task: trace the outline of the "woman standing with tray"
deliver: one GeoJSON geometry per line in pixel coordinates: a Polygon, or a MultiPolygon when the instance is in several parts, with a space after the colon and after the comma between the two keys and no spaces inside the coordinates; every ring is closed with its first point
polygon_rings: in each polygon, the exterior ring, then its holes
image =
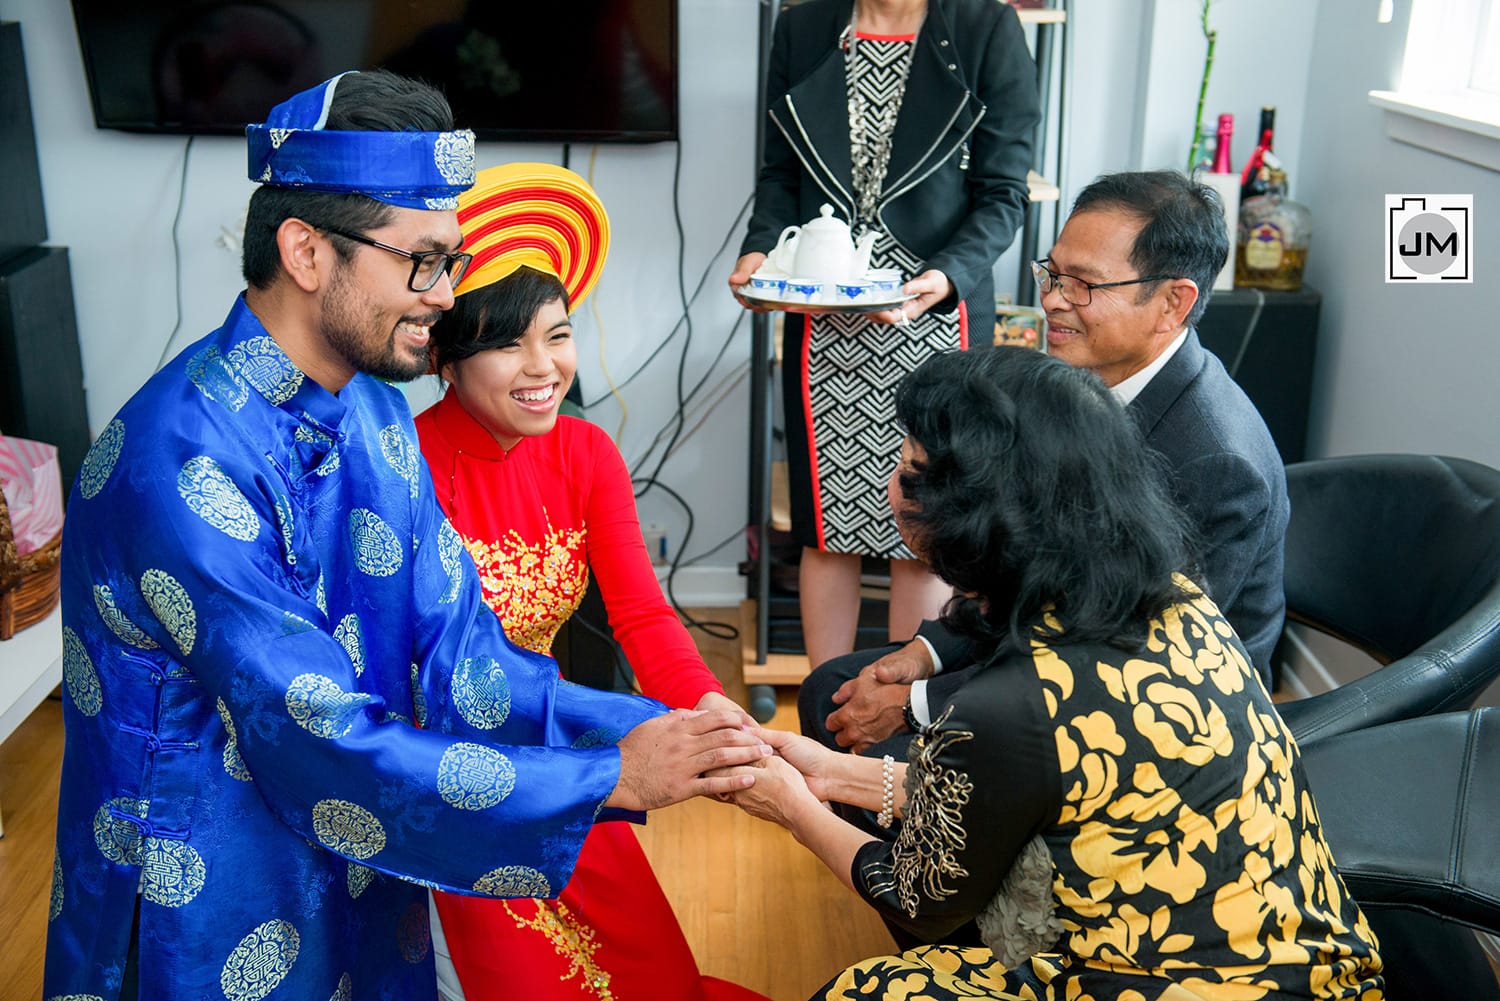
{"type": "Polygon", "coordinates": [[[852,650],[859,606],[860,556],[891,559],[891,639],[909,639],[921,619],[935,617],[950,592],[904,546],[884,505],[884,484],[902,442],[891,409],[894,387],[903,375],[936,351],[968,347],[971,327],[988,344],[994,304],[992,268],[1023,220],[1038,108],[1033,63],[1016,12],[995,0],[812,0],[787,9],[777,18],[767,80],[770,119],[752,217],[730,285],[738,289],[760,267],[784,227],[813,219],[825,201],[850,221],[855,236],[877,233],[870,267],[899,269],[913,298],[898,308],[869,314],[825,313],[789,318],[783,355],[794,534],[803,547],[800,576],[802,626],[811,666],[852,650]]]}

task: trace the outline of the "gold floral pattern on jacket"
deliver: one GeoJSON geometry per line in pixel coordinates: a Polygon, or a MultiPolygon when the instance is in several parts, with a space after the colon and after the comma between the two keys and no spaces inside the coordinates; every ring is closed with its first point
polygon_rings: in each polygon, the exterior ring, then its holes
{"type": "Polygon", "coordinates": [[[558,955],[570,962],[569,970],[558,979],[563,982],[577,977],[586,990],[602,1001],[615,1001],[610,986],[611,974],[599,966],[595,958],[598,947],[595,930],[573,914],[565,904],[557,900],[534,899],[529,901],[503,901],[503,906],[519,928],[539,933],[550,941],[558,955]],[[524,908],[525,903],[533,903],[536,909],[534,918],[524,919],[512,908],[512,903],[524,908]]]}
{"type": "Polygon", "coordinates": [[[547,516],[547,528],[542,540],[531,544],[513,528],[495,543],[464,536],[464,543],[476,565],[486,603],[495,611],[512,643],[548,655],[557,632],[576,610],[587,588],[590,575],[586,555],[586,528],[556,528],[547,516]]]}

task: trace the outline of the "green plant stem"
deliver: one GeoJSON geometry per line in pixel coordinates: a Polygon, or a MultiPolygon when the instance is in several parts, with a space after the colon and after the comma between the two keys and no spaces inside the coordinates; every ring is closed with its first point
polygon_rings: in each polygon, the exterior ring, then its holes
{"type": "Polygon", "coordinates": [[[1203,73],[1201,78],[1196,111],[1194,132],[1188,156],[1186,172],[1191,174],[1197,166],[1197,158],[1205,137],[1203,130],[1203,114],[1207,90],[1214,58],[1217,32],[1209,29],[1208,16],[1212,0],[1204,0],[1201,13],[1201,22],[1203,33],[1207,43],[1203,73]]]}

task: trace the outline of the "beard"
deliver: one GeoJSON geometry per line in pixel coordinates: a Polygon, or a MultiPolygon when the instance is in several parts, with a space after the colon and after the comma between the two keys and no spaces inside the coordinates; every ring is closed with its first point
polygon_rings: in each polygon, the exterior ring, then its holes
{"type": "MultiPolygon", "coordinates": [[[[399,351],[396,342],[397,334],[394,326],[382,337],[377,331],[380,322],[378,311],[364,302],[345,265],[341,262],[335,269],[322,311],[322,332],[328,344],[355,370],[388,381],[407,382],[426,374],[429,369],[429,358],[425,349],[414,354],[399,351]]],[[[420,323],[431,323],[435,316],[421,318],[407,317],[402,319],[420,323]]]]}

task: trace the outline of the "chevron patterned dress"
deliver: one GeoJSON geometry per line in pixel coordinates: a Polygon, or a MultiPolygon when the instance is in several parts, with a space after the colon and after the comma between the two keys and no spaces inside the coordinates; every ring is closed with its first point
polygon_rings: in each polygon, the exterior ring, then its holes
{"type": "MultiPolygon", "coordinates": [[[[806,423],[812,514],[817,523],[817,547],[826,551],[905,559],[915,558],[899,537],[887,500],[886,484],[899,456],[902,434],[894,419],[894,392],[901,379],[932,353],[966,346],[957,310],[943,314],[925,313],[906,327],[871,322],[859,314],[820,314],[810,317],[800,355],[787,359],[800,372],[800,405],[788,406],[789,419],[806,423]]],[[[863,87],[868,136],[876,135],[890,101],[900,99],[902,63],[916,39],[861,36],[854,57],[872,61],[858,74],[850,73],[851,86],[863,87]]],[[[923,262],[897,244],[876,218],[864,221],[878,232],[869,267],[898,269],[907,280],[924,270],[923,262]]],[[[790,464],[795,476],[800,463],[790,464]]]]}

